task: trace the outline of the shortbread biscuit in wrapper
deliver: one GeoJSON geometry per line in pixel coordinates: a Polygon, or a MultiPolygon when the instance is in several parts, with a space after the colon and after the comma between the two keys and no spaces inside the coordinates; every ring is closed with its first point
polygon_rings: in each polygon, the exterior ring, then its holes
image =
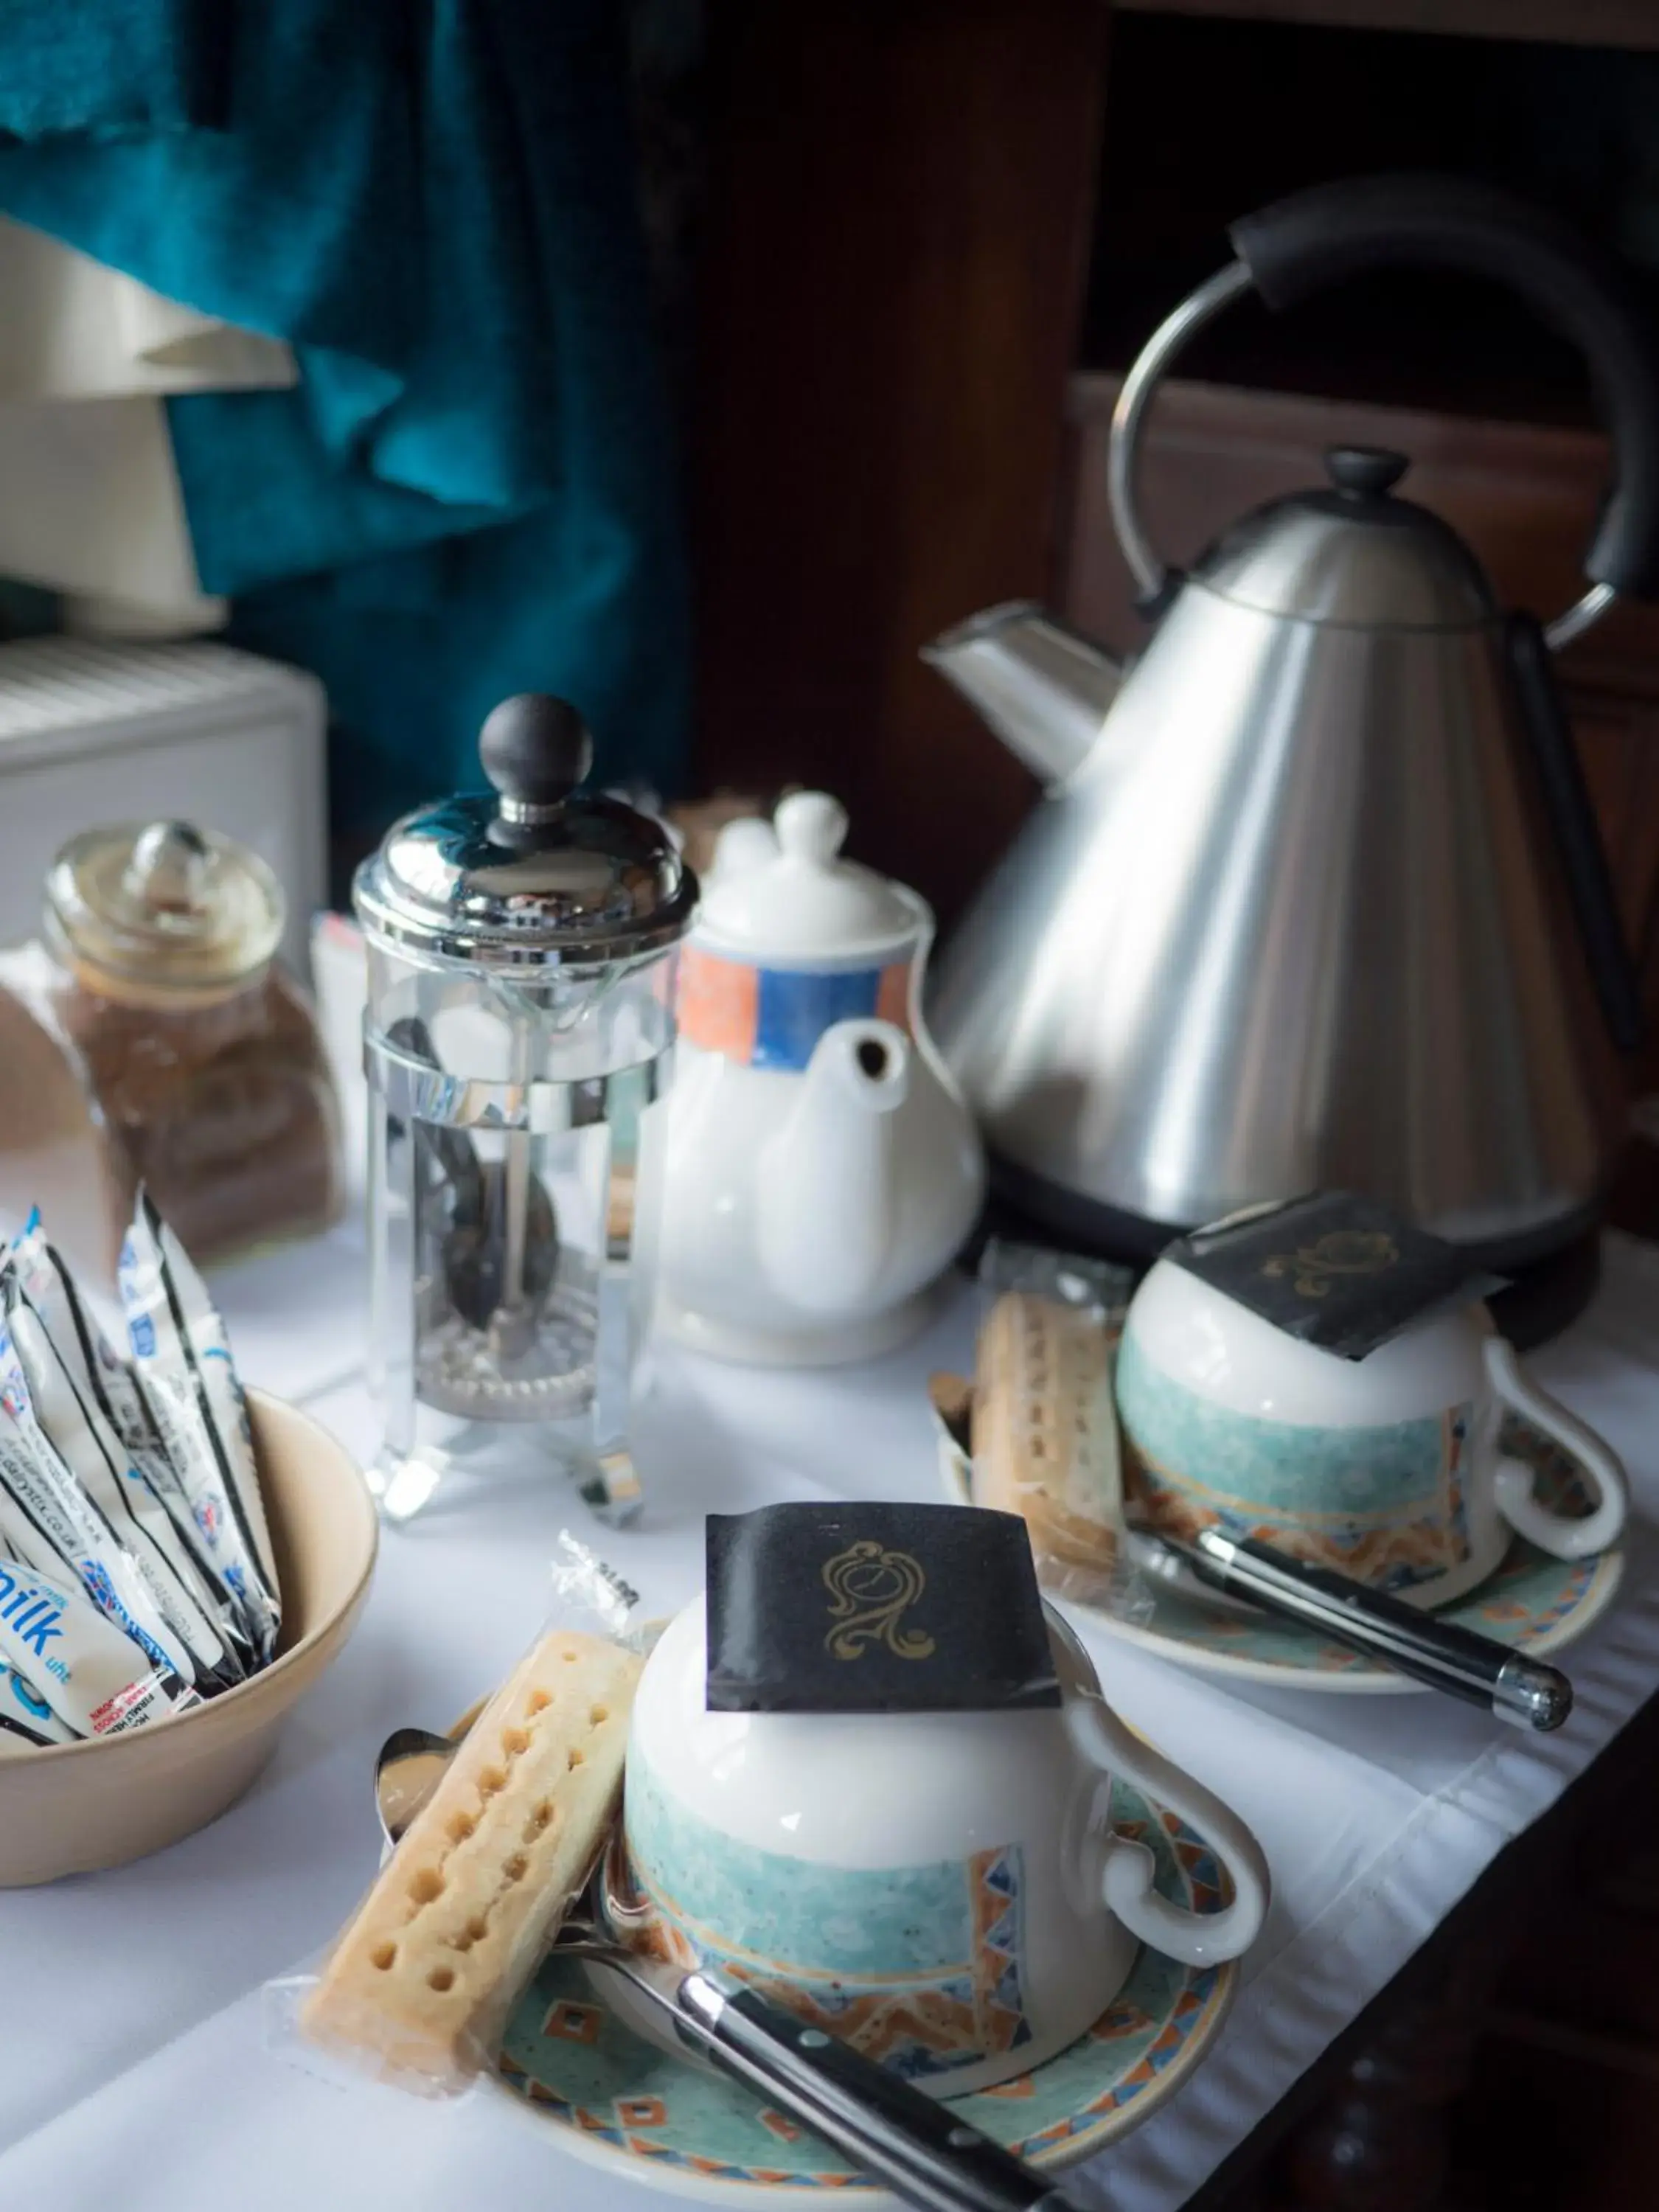
{"type": "Polygon", "coordinates": [[[82,1398],[56,1346],[25,1294],[11,1262],[0,1270],[0,1308],[27,1388],[29,1408],[40,1431],[77,1485],[153,1602],[186,1659],[183,1671],[204,1693],[232,1686],[243,1673],[182,1576],[190,1567],[165,1512],[128,1462],[94,1404],[82,1398]],[[158,1525],[154,1534],[135,1507],[140,1498],[158,1525]]]}
{"type": "Polygon", "coordinates": [[[493,2063],[506,2021],[602,1846],[617,1808],[631,1705],[642,1662],[639,1656],[598,1636],[560,1630],[546,1635],[480,1714],[432,1796],[408,1830],[301,2007],[299,2026],[307,2038],[406,2087],[437,2094],[457,2090],[493,2063]]]}
{"type": "Polygon", "coordinates": [[[1047,1586],[1058,1587],[1066,1575],[1110,1577],[1115,1567],[1123,1511],[1117,1427],[1111,1391],[1115,1339],[1094,1313],[1021,1291],[999,1297],[980,1332],[972,1410],[972,1494],[975,1504],[1019,1514],[1025,1519],[1040,1573],[1047,1586]]]}
{"type": "Polygon", "coordinates": [[[143,1190],[119,1260],[118,1275],[136,1370],[219,1575],[234,1595],[261,1661],[272,1656],[280,1630],[280,1601],[273,1556],[253,1461],[251,1432],[225,1330],[198,1273],[143,1190]]]}
{"type": "MultiPolygon", "coordinates": [[[[257,1664],[257,1655],[231,1589],[218,1578],[186,1498],[136,1380],[84,1301],[59,1253],[48,1241],[37,1209],[13,1245],[9,1263],[76,1394],[100,1451],[88,1487],[98,1482],[100,1465],[106,1469],[125,1505],[198,1610],[206,1616],[224,1653],[224,1663],[212,1667],[213,1680],[221,1687],[244,1678],[257,1664]]],[[[113,1506],[94,1487],[94,1498],[114,1520],[113,1506]]]]}
{"type": "Polygon", "coordinates": [[[175,1673],[154,1666],[143,1650],[93,1605],[64,1572],[51,1573],[9,1554],[0,1557],[0,1663],[24,1675],[63,1723],[78,1738],[126,1733],[197,1705],[199,1698],[175,1673]]]}

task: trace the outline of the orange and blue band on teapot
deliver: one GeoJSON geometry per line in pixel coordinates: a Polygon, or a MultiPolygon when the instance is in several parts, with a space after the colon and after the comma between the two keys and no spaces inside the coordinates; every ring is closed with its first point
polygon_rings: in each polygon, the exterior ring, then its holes
{"type": "Polygon", "coordinates": [[[825,1030],[847,1019],[876,1018],[909,1031],[911,954],[883,963],[830,970],[808,970],[768,967],[723,957],[692,943],[682,947],[678,963],[678,1029],[682,1040],[741,1065],[786,1072],[804,1070],[825,1030]]]}

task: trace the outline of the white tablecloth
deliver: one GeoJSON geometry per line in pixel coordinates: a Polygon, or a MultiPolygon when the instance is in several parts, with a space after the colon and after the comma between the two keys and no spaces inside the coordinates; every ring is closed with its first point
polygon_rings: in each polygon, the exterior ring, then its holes
{"type": "MultiPolygon", "coordinates": [[[[295,2212],[343,2206],[447,2212],[478,2202],[593,2212],[645,2212],[648,2191],[560,2155],[556,2140],[489,2091],[442,2106],[317,2077],[266,2047],[261,1984],[313,1955],[351,1908],[377,1860],[369,1778],[375,1747],[395,1724],[443,1724],[507,1668],[538,1625],[557,1531],[593,1529],[568,1491],[542,1486],[434,1507],[417,1525],[387,1534],[368,1613],[345,1657],[293,1717],[273,1766],[251,1796],[205,1833],[119,1873],[0,1896],[0,2191],[8,2204],[174,2212],[295,2212]]],[[[1225,1688],[1094,1633],[1090,1637],[1109,1694],[1127,1717],[1237,1806],[1264,1841],[1277,1898],[1227,2029],[1209,2061],[1165,2109],[1090,2168],[1121,2212],[1159,2212],[1182,2201],[1395,1972],[1499,1850],[1549,1806],[1659,1680],[1659,1251],[1612,1238],[1603,1291],[1589,1317],[1536,1361],[1540,1375],[1626,1455],[1641,1509],[1621,1598],[1571,1659],[1578,1705],[1559,1737],[1528,1739],[1443,1699],[1328,1698],[1225,1688]]],[[[673,1360],[659,1415],[675,1462],[636,1529],[595,1540],[655,1610],[678,1606],[697,1583],[702,1515],[793,1495],[937,1496],[934,1449],[922,1383],[929,1368],[965,1364],[974,1316],[965,1292],[921,1344],[866,1370],[776,1375],[673,1360]]],[[[361,1376],[362,1262],[352,1234],[222,1276],[218,1285],[249,1379],[301,1401],[365,1455],[373,1437],[361,1376]]]]}

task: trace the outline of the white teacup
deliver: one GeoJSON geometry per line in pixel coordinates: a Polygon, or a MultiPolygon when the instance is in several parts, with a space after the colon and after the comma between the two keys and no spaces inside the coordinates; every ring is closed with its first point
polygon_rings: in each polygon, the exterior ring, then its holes
{"type": "Polygon", "coordinates": [[[1055,1614],[1048,1615],[1064,1704],[1012,1711],[838,1715],[719,1712],[706,1710],[706,1616],[700,1599],[675,1619],[650,1658],[637,1691],[627,1765],[625,1838],[638,1937],[664,1954],[723,1966],[923,2086],[952,2095],[1006,2081],[1060,2051],[1099,2018],[1129,1975],[1138,1941],[1198,1966],[1235,1958],[1254,1940],[1266,1911],[1269,1879],[1260,1846],[1226,1806],[1127,1730],[1104,1702],[1090,1659],[1055,1614]],[[1151,1850],[1111,1831],[1108,1796],[1115,1771],[1202,1832],[1233,1883],[1233,1900],[1215,1913],[1194,1914],[1156,1893],[1151,1850]]]}
{"type": "Polygon", "coordinates": [[[1180,1537],[1216,1522],[1424,1604],[1444,1603],[1473,1589],[1500,1565],[1513,1528],[1555,1557],[1577,1559],[1604,1549],[1620,1533],[1627,1506],[1623,1467],[1607,1443],[1530,1381],[1479,1302],[1423,1319],[1355,1361],[1291,1337],[1191,1272],[1164,1260],[1152,1267],[1132,1299],[1117,1356],[1116,1389],[1129,1492],[1154,1525],[1180,1537]],[[1587,1516],[1567,1516],[1539,1497],[1534,1468],[1501,1451],[1500,1430],[1510,1411],[1522,1414],[1575,1460],[1597,1501],[1587,1516]]]}

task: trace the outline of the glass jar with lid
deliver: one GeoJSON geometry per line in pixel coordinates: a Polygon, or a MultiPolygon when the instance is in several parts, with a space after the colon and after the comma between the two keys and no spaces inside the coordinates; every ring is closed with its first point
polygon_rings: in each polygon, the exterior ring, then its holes
{"type": "Polygon", "coordinates": [[[649,1176],[634,1171],[656,1136],[673,1057],[675,957],[696,905],[696,883],[663,826],[615,799],[581,792],[592,753],[579,715],[563,701],[531,695],[504,702],[485,722],[479,754],[494,793],[452,798],[401,820],[357,873],[353,900],[368,945],[369,979],[365,1050],[370,1109],[371,1370],[384,1425],[376,1477],[387,1514],[407,1518],[453,1473],[511,1474],[562,1465],[589,1478],[624,1454],[654,1275],[649,1176]]]}
{"type": "Polygon", "coordinates": [[[179,820],[97,828],[72,839],[58,854],[46,882],[43,927],[52,1014],[77,1058],[103,1127],[115,1202],[125,1220],[141,1182],[197,1261],[215,1261],[324,1227],[338,1214],[343,1195],[337,1104],[310,1001],[275,958],[286,917],[283,890],[264,861],[231,839],[179,820]]]}

